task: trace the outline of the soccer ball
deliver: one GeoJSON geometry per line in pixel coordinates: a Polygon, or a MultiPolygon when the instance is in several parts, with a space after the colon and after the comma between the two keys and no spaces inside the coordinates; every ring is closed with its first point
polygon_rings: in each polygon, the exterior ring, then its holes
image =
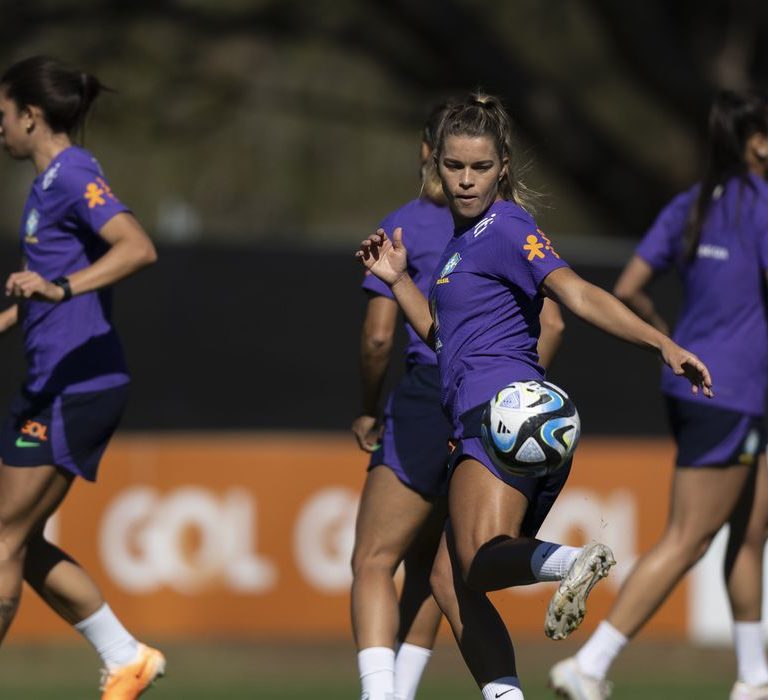
{"type": "Polygon", "coordinates": [[[561,468],[573,454],[580,435],[580,420],[574,404],[564,391],[550,382],[532,380],[511,383],[499,391],[488,403],[484,411],[481,430],[483,443],[486,451],[497,468],[512,475],[536,477],[549,474],[561,468]]]}

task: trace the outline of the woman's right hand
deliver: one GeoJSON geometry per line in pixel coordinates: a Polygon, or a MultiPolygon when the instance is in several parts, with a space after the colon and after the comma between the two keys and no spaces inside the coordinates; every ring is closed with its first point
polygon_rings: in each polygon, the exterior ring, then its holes
{"type": "Polygon", "coordinates": [[[376,417],[368,415],[361,415],[355,419],[352,425],[352,431],[357,441],[360,448],[366,452],[371,453],[380,448],[380,439],[382,430],[382,426],[379,425],[376,417]]]}
{"type": "Polygon", "coordinates": [[[378,229],[376,233],[363,241],[355,255],[370,272],[390,286],[394,285],[407,274],[407,251],[402,242],[402,229],[399,227],[394,230],[391,240],[383,229],[378,229]]]}
{"type": "Polygon", "coordinates": [[[662,359],[671,368],[675,375],[684,376],[691,384],[694,395],[700,390],[706,397],[710,398],[714,396],[711,377],[707,366],[694,354],[667,338],[660,348],[662,359]]]}

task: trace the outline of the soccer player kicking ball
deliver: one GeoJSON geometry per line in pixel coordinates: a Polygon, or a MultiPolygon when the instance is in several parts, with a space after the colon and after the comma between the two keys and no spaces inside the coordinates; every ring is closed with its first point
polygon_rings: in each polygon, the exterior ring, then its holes
{"type": "Polygon", "coordinates": [[[499,390],[512,382],[545,379],[536,351],[543,298],[549,296],[604,331],[658,353],[677,375],[685,375],[696,391],[712,394],[709,372],[701,360],[634,315],[614,297],[578,277],[557,254],[549,239],[538,229],[529,211],[531,199],[514,168],[511,120],[497,99],[486,95],[472,95],[450,108],[442,121],[435,142],[435,161],[455,223],[454,235],[440,259],[427,301],[407,273],[407,254],[400,229],[390,239],[382,230],[363,241],[357,254],[365,266],[388,285],[415,331],[434,348],[438,357],[443,407],[451,420],[455,448],[449,486],[449,526],[443,536],[431,576],[433,594],[450,623],[465,660],[486,700],[519,700],[524,697],[508,632],[486,592],[543,580],[563,581],[549,611],[546,629],[553,637],[565,636],[582,621],[585,595],[613,564],[613,556],[604,544],[578,549],[540,541],[534,537],[567,478],[568,467],[546,476],[514,476],[497,468],[483,444],[477,414],[499,390]]]}

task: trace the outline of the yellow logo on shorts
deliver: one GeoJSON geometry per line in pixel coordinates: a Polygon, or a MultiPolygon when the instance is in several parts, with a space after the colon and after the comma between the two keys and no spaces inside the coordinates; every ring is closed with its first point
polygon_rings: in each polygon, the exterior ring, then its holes
{"type": "Polygon", "coordinates": [[[47,426],[37,421],[27,420],[21,430],[20,429],[21,434],[26,435],[30,437],[44,442],[48,440],[47,433],[47,426]]]}

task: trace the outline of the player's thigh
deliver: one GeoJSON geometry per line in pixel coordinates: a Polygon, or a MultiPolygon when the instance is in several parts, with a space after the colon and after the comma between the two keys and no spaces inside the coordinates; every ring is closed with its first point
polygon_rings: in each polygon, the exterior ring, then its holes
{"type": "Polygon", "coordinates": [[[415,568],[423,565],[431,569],[431,563],[434,558],[446,524],[448,503],[447,505],[447,495],[435,499],[432,503],[432,509],[420,527],[406,553],[405,562],[407,568],[410,564],[415,568]]]}
{"type": "Polygon", "coordinates": [[[728,521],[736,506],[749,477],[750,467],[743,465],[735,465],[726,468],[718,467],[704,467],[694,468],[676,467],[674,475],[672,489],[669,522],[669,530],[677,537],[689,543],[714,536],[719,528],[728,521]]]}
{"type": "Polygon", "coordinates": [[[701,402],[667,397],[667,407],[670,426],[677,446],[676,467],[673,480],[669,525],[675,536],[698,537],[711,535],[730,518],[749,481],[750,472],[766,444],[762,418],[701,402]]]}
{"type": "Polygon", "coordinates": [[[519,536],[528,505],[528,500],[522,492],[498,479],[480,462],[474,459],[464,459],[454,468],[449,489],[449,513],[456,553],[462,569],[467,570],[480,548],[500,538],[514,538],[519,536]]]}
{"type": "Polygon", "coordinates": [[[56,510],[69,490],[74,476],[50,465],[31,467],[14,467],[2,464],[0,468],[0,532],[4,538],[9,538],[17,543],[24,541],[40,528],[56,510]]]}
{"type": "Polygon", "coordinates": [[[403,484],[397,477],[393,471],[384,465],[380,465],[371,469],[368,473],[361,498],[356,523],[353,559],[353,568],[373,557],[385,560],[392,565],[398,564],[415,538],[419,530],[429,517],[433,509],[432,502],[403,484]]]}

